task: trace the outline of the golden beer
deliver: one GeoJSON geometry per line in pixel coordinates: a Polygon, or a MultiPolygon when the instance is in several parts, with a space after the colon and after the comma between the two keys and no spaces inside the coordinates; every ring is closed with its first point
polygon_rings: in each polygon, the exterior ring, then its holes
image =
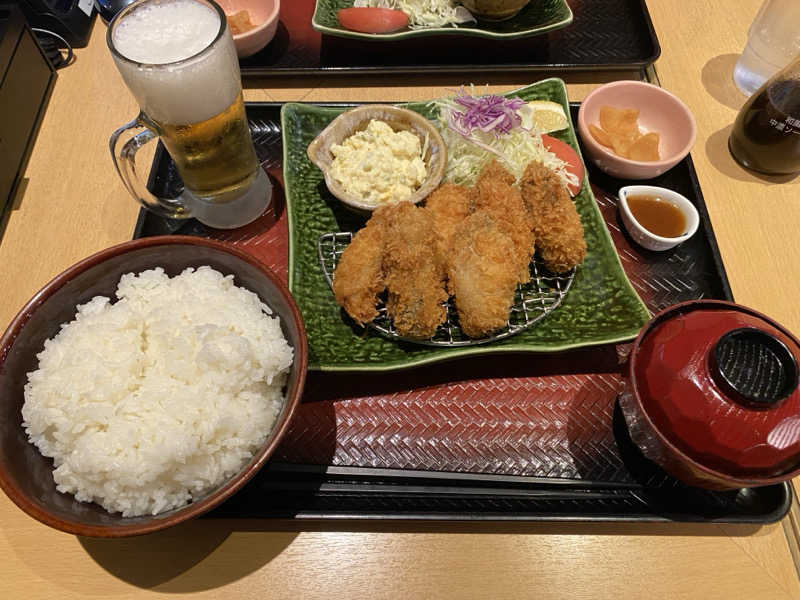
{"type": "Polygon", "coordinates": [[[141,112],[138,118],[113,134],[111,144],[115,165],[129,191],[148,208],[171,218],[195,217],[214,227],[236,227],[255,219],[269,203],[271,186],[256,157],[244,108],[238,59],[224,13],[212,0],[138,0],[121,11],[109,25],[108,44],[121,75],[138,102],[141,112]],[[187,191],[175,199],[155,198],[137,179],[132,157],[138,148],[154,135],[160,137],[176,166],[187,191]],[[121,141],[123,133],[135,128],[145,128],[153,132],[148,139],[142,133],[126,142],[121,141]]]}
{"type": "Polygon", "coordinates": [[[259,166],[252,143],[241,93],[234,102],[221,113],[206,120],[194,123],[175,125],[152,120],[161,139],[173,159],[186,187],[198,197],[213,201],[215,197],[250,185],[259,166]]]}

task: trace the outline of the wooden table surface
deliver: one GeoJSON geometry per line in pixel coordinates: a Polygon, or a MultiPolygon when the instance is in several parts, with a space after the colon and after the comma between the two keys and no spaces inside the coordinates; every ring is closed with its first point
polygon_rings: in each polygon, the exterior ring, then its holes
{"type": "MultiPolygon", "coordinates": [[[[796,545],[791,520],[765,527],[714,525],[526,524],[302,523],[198,520],[159,534],[127,540],[89,540],[54,531],[31,519],[0,494],[0,598],[116,598],[188,595],[206,598],[401,598],[638,598],[771,599],[800,598],[800,583],[790,549],[796,545]]],[[[663,52],[655,67],[662,85],[682,98],[696,115],[699,129],[693,157],[735,297],[800,333],[800,263],[795,236],[800,228],[800,184],[797,180],[760,178],[741,170],[729,156],[725,143],[737,110],[745,100],[732,83],[731,72],[761,0],[719,3],[648,0],[663,52]]],[[[109,133],[136,114],[135,104],[114,67],[104,44],[105,27],[98,19],[89,47],[77,51],[77,62],[61,72],[22,184],[8,217],[0,247],[0,322],[6,323],[40,286],[70,264],[102,248],[130,239],[138,211],[113,170],[107,148],[109,133]]],[[[433,98],[463,81],[457,76],[286,79],[249,82],[247,100],[396,101],[433,98]]],[[[580,100],[600,82],[636,76],[624,73],[566,75],[572,100],[580,100]]],[[[545,77],[541,74],[486,75],[472,80],[503,92],[545,77]]]]}

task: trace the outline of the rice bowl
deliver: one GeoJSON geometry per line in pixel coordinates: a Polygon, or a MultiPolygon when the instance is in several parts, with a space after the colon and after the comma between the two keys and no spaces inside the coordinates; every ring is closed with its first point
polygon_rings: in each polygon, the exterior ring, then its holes
{"type": "Polygon", "coordinates": [[[230,244],[192,236],[157,236],[134,240],[107,248],[72,265],[40,289],[19,311],[0,338],[0,487],[14,504],[32,517],[53,528],[82,536],[114,538],[145,534],[164,529],[206,513],[232,496],[258,473],[276,450],[287,430],[302,396],[307,369],[308,349],[302,316],[283,279],[260,260],[230,244]],[[29,373],[39,368],[38,358],[46,341],[59,333],[61,324],[75,320],[76,306],[88,303],[96,296],[114,297],[121,276],[128,272],[139,273],[161,266],[167,275],[174,277],[189,267],[196,269],[206,264],[223,274],[233,276],[236,285],[253,292],[280,318],[280,330],[294,353],[285,386],[284,397],[277,420],[253,456],[236,472],[200,497],[194,495],[190,503],[157,514],[123,517],[120,512],[110,512],[95,502],[80,502],[73,495],[59,492],[53,476],[55,461],[45,456],[29,440],[23,424],[22,407],[29,373]]]}
{"type": "Polygon", "coordinates": [[[181,506],[200,496],[238,471],[254,454],[273,427],[283,401],[282,389],[292,360],[292,350],[281,333],[279,321],[255,294],[234,285],[232,276],[226,277],[207,266],[190,269],[171,279],[160,268],[122,276],[117,291],[118,301],[112,304],[108,297],[98,296],[78,307],[76,319],[64,325],[38,356],[39,368],[28,375],[22,412],[27,435],[45,456],[54,458],[54,478],[60,492],[73,493],[78,501],[95,502],[126,517],[160,512],[181,506]]]}

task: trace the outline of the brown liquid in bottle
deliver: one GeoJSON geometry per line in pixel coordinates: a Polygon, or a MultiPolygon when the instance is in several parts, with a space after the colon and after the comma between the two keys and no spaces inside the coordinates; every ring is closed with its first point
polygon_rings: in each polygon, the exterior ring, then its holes
{"type": "Polygon", "coordinates": [[[729,139],[729,148],[734,158],[745,167],[766,174],[791,174],[800,172],[800,81],[793,79],[788,80],[784,79],[768,83],[751,96],[738,115],[729,139]]]}

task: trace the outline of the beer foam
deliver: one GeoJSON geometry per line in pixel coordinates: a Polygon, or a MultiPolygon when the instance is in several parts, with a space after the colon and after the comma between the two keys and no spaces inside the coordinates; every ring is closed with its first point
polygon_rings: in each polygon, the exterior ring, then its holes
{"type": "Polygon", "coordinates": [[[116,24],[112,33],[112,43],[118,53],[135,62],[131,63],[114,57],[116,64],[128,87],[136,98],[141,109],[152,119],[162,124],[185,125],[206,120],[226,110],[237,98],[241,89],[240,72],[235,48],[229,30],[208,51],[196,56],[214,42],[220,27],[219,15],[212,8],[195,0],[153,0],[131,11],[116,24]]]}
{"type": "Polygon", "coordinates": [[[148,64],[164,64],[183,60],[197,54],[210,45],[219,31],[220,22],[217,13],[206,5],[190,0],[170,0],[172,1],[146,4],[132,12],[118,24],[113,33],[113,43],[119,53],[131,60],[148,64]]]}

